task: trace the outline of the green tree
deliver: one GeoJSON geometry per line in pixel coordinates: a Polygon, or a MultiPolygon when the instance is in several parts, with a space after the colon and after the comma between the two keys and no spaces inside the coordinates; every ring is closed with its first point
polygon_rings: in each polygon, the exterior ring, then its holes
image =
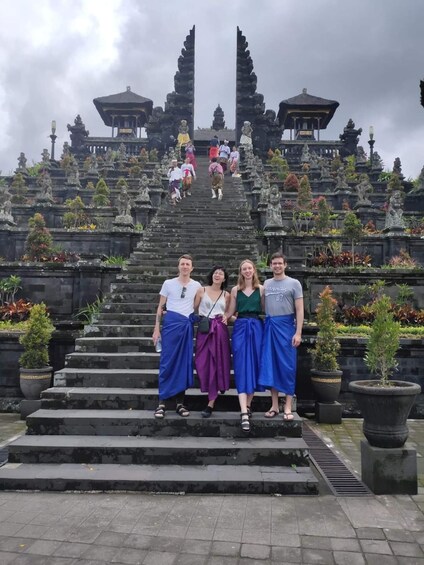
{"type": "Polygon", "coordinates": [[[27,202],[27,196],[28,190],[25,179],[21,173],[17,173],[14,177],[10,187],[10,191],[12,196],[11,199],[12,203],[23,204],[27,202]]]}
{"type": "Polygon", "coordinates": [[[46,261],[51,255],[53,251],[52,247],[53,245],[53,240],[50,232],[46,226],[44,218],[40,213],[36,213],[28,222],[29,230],[25,245],[25,254],[24,259],[31,261],[46,261]]]}
{"type": "Polygon", "coordinates": [[[355,263],[354,250],[355,244],[360,240],[363,234],[363,227],[361,222],[354,212],[350,211],[346,213],[343,223],[342,234],[351,242],[352,264],[353,267],[355,263]]]}
{"type": "Polygon", "coordinates": [[[312,352],[314,369],[321,371],[335,371],[339,369],[339,365],[337,360],[337,356],[340,350],[340,344],[337,338],[337,333],[335,321],[335,309],[337,302],[333,297],[331,288],[328,286],[319,294],[320,302],[317,307],[316,311],[317,317],[317,322],[319,330],[316,339],[315,348],[312,352]]]}
{"type": "Polygon", "coordinates": [[[297,209],[304,211],[312,211],[312,192],[308,177],[306,174],[300,180],[299,188],[298,192],[297,201],[297,209]]]}
{"type": "Polygon", "coordinates": [[[92,206],[110,206],[110,200],[109,196],[110,194],[110,190],[104,179],[100,178],[96,185],[95,192],[92,198],[92,206]]]}
{"type": "Polygon", "coordinates": [[[395,322],[391,308],[391,300],[387,295],[383,294],[373,303],[372,307],[375,317],[372,323],[369,339],[366,345],[366,353],[364,359],[365,363],[371,372],[379,377],[381,384],[385,386],[389,386],[389,378],[392,372],[397,366],[396,354],[400,345],[400,334],[401,326],[399,322],[395,322]]]}
{"type": "Polygon", "coordinates": [[[317,231],[324,233],[328,232],[331,226],[332,222],[332,209],[328,203],[326,197],[320,197],[317,201],[317,214],[315,217],[315,223],[317,231]]]}
{"type": "Polygon", "coordinates": [[[65,203],[68,210],[63,217],[63,224],[65,228],[70,229],[75,229],[86,224],[89,221],[85,212],[85,206],[80,196],[77,196],[73,199],[67,199],[65,203]]]}
{"type": "Polygon", "coordinates": [[[44,303],[33,305],[30,314],[27,329],[24,335],[20,337],[19,341],[24,347],[24,352],[21,356],[19,362],[22,367],[28,369],[40,369],[49,365],[48,345],[50,341],[53,332],[55,328],[51,320],[44,303]]]}

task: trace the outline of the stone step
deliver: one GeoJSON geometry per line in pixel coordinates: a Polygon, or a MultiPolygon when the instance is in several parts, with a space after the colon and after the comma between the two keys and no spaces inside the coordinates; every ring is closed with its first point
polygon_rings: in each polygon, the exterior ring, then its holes
{"type": "Polygon", "coordinates": [[[154,318],[152,318],[152,323],[148,324],[119,325],[99,324],[87,326],[84,329],[84,337],[151,337],[153,332],[154,318]]]}
{"type": "Polygon", "coordinates": [[[77,352],[69,354],[65,357],[65,367],[99,368],[100,369],[138,369],[142,367],[146,369],[155,368],[159,366],[159,354],[154,351],[150,352],[106,353],[77,352]]]}
{"type": "Polygon", "coordinates": [[[136,388],[157,387],[158,379],[158,368],[142,369],[110,369],[108,370],[96,368],[75,368],[67,367],[58,371],[54,375],[54,388],[61,387],[80,387],[125,388],[136,388]]]}
{"type": "Polygon", "coordinates": [[[125,465],[37,464],[20,464],[8,463],[0,468],[0,490],[28,490],[61,491],[73,490],[86,491],[113,491],[170,492],[240,494],[259,494],[312,495],[318,494],[318,480],[308,467],[280,468],[258,466],[214,465],[203,466],[153,465],[125,465]]]}
{"type": "MultiPolygon", "coordinates": [[[[151,381],[148,385],[129,387],[128,385],[111,387],[100,384],[96,387],[82,382],[80,386],[55,386],[43,391],[41,398],[41,408],[46,409],[94,409],[99,410],[103,409],[114,410],[154,410],[158,404],[158,397],[157,380],[158,376],[157,371],[151,373],[151,381]]],[[[217,398],[214,413],[219,413],[239,410],[238,396],[236,389],[230,389],[217,398]]],[[[189,410],[200,411],[207,406],[207,395],[196,388],[186,390],[185,403],[189,410]]],[[[271,403],[268,391],[255,394],[252,404],[252,409],[255,414],[262,415],[269,409],[271,403]]],[[[297,405],[293,402],[293,411],[297,405]]],[[[148,375],[143,375],[147,379],[148,375]]]]}
{"type": "Polygon", "coordinates": [[[116,303],[107,302],[103,303],[101,307],[101,312],[108,313],[106,312],[113,313],[151,313],[156,311],[157,306],[158,296],[156,296],[156,303],[151,302],[143,303],[145,302],[122,303],[114,304],[116,303]]]}
{"type": "Polygon", "coordinates": [[[101,324],[139,324],[154,323],[156,313],[152,311],[147,313],[139,313],[135,314],[129,313],[121,313],[117,312],[111,313],[104,313],[100,312],[96,317],[96,320],[101,324]]]}
{"type": "MultiPolygon", "coordinates": [[[[217,412],[207,419],[202,418],[200,412],[192,412],[189,417],[182,418],[173,411],[167,411],[164,419],[160,420],[154,418],[152,411],[140,410],[91,410],[41,409],[27,416],[28,435],[90,435],[103,436],[107,435],[128,436],[177,437],[246,437],[246,433],[240,428],[240,412],[217,412]]],[[[251,418],[251,430],[248,436],[253,438],[264,437],[302,437],[302,421],[295,412],[293,421],[285,422],[280,418],[268,419],[258,413],[251,418]]]]}
{"type": "Polygon", "coordinates": [[[18,438],[8,445],[10,463],[54,463],[58,464],[69,463],[92,464],[158,465],[162,464],[173,465],[232,465],[236,466],[251,465],[275,467],[305,467],[309,466],[309,454],[307,446],[302,438],[209,438],[206,447],[203,438],[189,437],[175,438],[165,437],[79,436],[36,436],[26,435],[18,438]]]}

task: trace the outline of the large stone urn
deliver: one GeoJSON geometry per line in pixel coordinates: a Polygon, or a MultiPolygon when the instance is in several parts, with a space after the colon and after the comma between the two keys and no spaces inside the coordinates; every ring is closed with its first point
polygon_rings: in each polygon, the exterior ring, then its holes
{"type": "Polygon", "coordinates": [[[53,369],[50,365],[39,369],[28,369],[20,368],[20,389],[26,400],[39,400],[42,391],[45,390],[51,386],[52,372],[53,369]]]}
{"type": "Polygon", "coordinates": [[[421,391],[421,387],[414,383],[394,380],[390,382],[390,386],[381,386],[379,379],[349,382],[349,388],[353,393],[363,417],[363,432],[371,446],[383,448],[398,448],[403,446],[407,439],[409,432],[407,424],[407,419],[416,397],[421,391]]]}

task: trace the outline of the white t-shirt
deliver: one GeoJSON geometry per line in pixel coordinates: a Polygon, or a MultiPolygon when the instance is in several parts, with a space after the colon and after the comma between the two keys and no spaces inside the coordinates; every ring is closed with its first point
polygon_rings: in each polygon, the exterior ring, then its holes
{"type": "Polygon", "coordinates": [[[166,308],[169,311],[176,312],[184,316],[188,317],[194,312],[194,299],[197,291],[201,286],[200,282],[190,279],[190,282],[184,285],[176,278],[165,280],[160,291],[160,295],[167,297],[166,308]]]}
{"type": "Polygon", "coordinates": [[[182,172],[180,168],[178,167],[174,167],[176,168],[170,168],[168,171],[167,175],[170,182],[171,182],[174,180],[181,180],[182,176],[182,172]]]}

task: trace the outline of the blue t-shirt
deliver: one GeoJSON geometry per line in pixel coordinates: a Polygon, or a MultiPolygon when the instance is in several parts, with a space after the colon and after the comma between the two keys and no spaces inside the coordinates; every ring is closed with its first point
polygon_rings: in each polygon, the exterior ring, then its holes
{"type": "Polygon", "coordinates": [[[302,287],[299,281],[296,279],[287,276],[284,278],[279,280],[271,279],[266,280],[264,284],[265,308],[266,315],[273,316],[282,316],[284,315],[295,314],[295,300],[303,297],[302,287]]]}

